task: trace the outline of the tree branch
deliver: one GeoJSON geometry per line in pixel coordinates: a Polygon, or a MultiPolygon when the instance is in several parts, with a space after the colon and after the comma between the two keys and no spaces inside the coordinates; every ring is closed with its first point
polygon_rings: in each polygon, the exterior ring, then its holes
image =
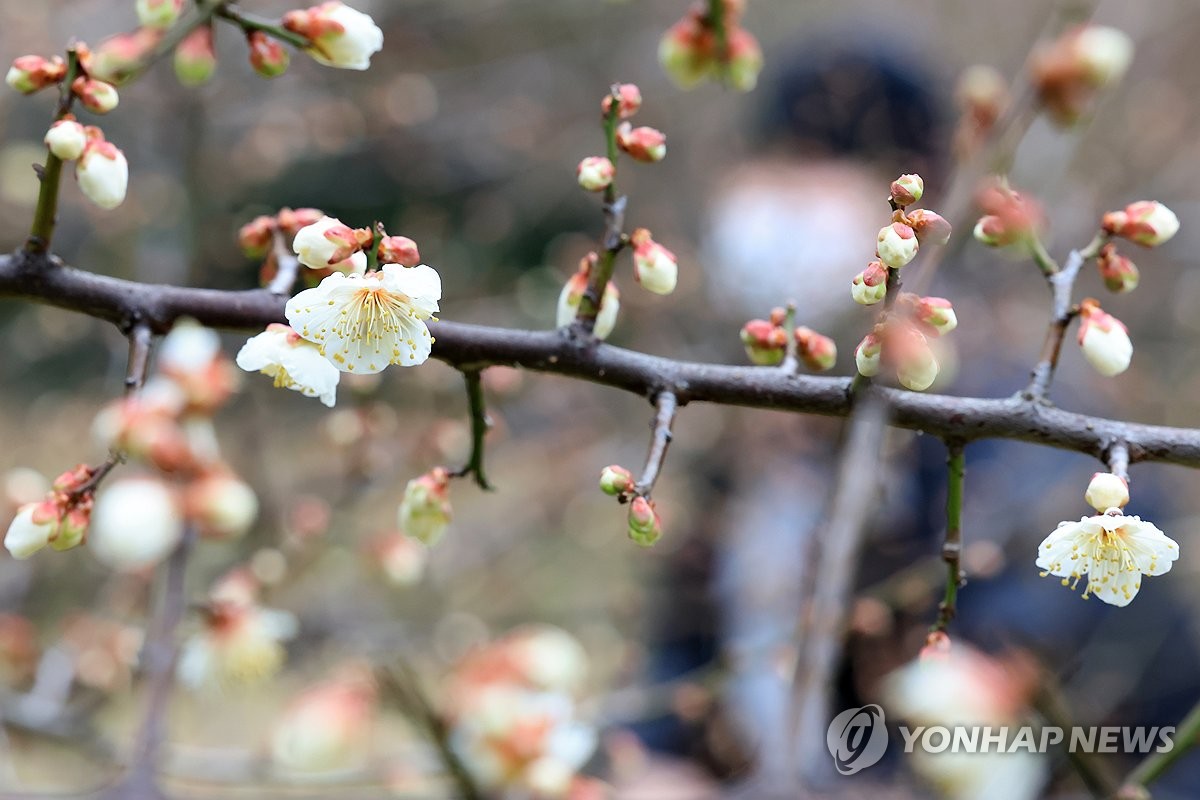
{"type": "Polygon", "coordinates": [[[962,580],[960,565],[962,548],[961,535],[965,464],[964,446],[959,442],[947,442],[948,455],[947,470],[948,474],[946,508],[947,526],[941,556],[946,565],[947,572],[944,598],[940,604],[938,616],[932,630],[944,632],[957,612],[957,592],[962,580]]]}
{"type": "MultiPolygon", "coordinates": [[[[720,365],[672,360],[598,343],[585,346],[558,331],[524,331],[440,321],[429,326],[436,339],[433,356],[460,369],[507,365],[591,381],[649,397],[666,388],[674,392],[679,403],[705,402],[845,417],[853,407],[848,378],[793,375],[771,368],[720,365]]],[[[1131,463],[1158,461],[1200,468],[1200,430],[1141,424],[1088,416],[1034,403],[1020,397],[989,399],[927,394],[880,388],[892,411],[891,424],[966,443],[989,438],[1013,439],[1075,451],[1101,459],[1114,442],[1125,441],[1131,463]]],[[[177,318],[187,316],[211,327],[259,331],[271,322],[283,322],[285,299],[266,290],[224,291],[136,283],[65,267],[58,258],[17,254],[0,258],[0,297],[15,297],[49,304],[113,322],[123,330],[140,321],[157,333],[165,333],[177,318]]]]}
{"type": "Polygon", "coordinates": [[[676,415],[678,404],[676,396],[672,391],[664,390],[659,393],[655,401],[657,411],[652,427],[652,437],[643,472],[635,487],[636,495],[649,498],[660,473],[668,449],[673,437],[672,428],[676,415]]]}
{"type": "Polygon", "coordinates": [[[468,463],[452,474],[456,477],[473,475],[476,483],[481,489],[489,491],[494,488],[487,479],[484,466],[485,446],[485,437],[493,424],[487,413],[481,378],[482,369],[467,369],[462,372],[464,378],[470,409],[472,436],[472,448],[468,463]]]}

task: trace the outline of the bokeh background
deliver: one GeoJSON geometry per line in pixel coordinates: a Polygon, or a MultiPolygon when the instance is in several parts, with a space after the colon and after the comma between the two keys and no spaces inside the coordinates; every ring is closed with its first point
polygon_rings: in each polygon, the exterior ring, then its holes
{"type": "MultiPolygon", "coordinates": [[[[966,65],[985,62],[1016,76],[1035,39],[1067,17],[1088,15],[1129,32],[1138,46],[1130,74],[1072,131],[1036,120],[1016,155],[1012,184],[1041,198],[1052,222],[1046,243],[1058,257],[1089,239],[1102,212],[1145,197],[1167,202],[1184,224],[1169,246],[1135,254],[1143,285],[1104,304],[1129,326],[1137,352],[1128,373],[1102,380],[1068,343],[1053,395],[1062,406],[1103,415],[1186,427],[1200,418],[1200,280],[1190,255],[1200,246],[1198,9],[1188,0],[1097,4],[750,0],[745,25],[762,40],[767,65],[756,92],[674,88],[656,63],[657,41],[687,2],[476,0],[356,2],[385,29],[385,47],[366,74],[327,70],[298,55],[287,75],[267,83],[250,72],[239,35],[221,25],[217,78],[198,90],[180,88],[166,63],[121,92],[121,106],[101,124],[131,161],[130,198],[114,213],[92,208],[67,181],[55,249],[72,265],[135,280],[229,288],[254,286],[258,268],[236,249],[237,227],[280,206],[315,206],[356,226],[376,220],[413,239],[444,280],[444,320],[549,329],[560,287],[602,230],[598,199],[575,186],[574,164],[603,150],[597,103],[613,80],[637,82],[646,99],[638,121],[666,131],[670,153],[662,164],[621,167],[631,225],[646,226],[680,257],[680,289],[668,299],[641,292],[621,266],[622,315],[610,342],[676,358],[742,363],[739,325],[794,297],[802,321],[835,336],[842,353],[835,374],[852,374],[854,345],[873,319],[844,289],[872,254],[874,231],[887,220],[886,185],[899,172],[926,175],[925,207],[937,210],[952,178],[953,81],[966,65]]],[[[258,767],[267,730],[288,696],[350,655],[381,661],[401,651],[434,678],[474,645],[525,621],[553,622],[578,636],[591,658],[589,711],[606,736],[594,769],[636,797],[707,797],[754,774],[788,697],[805,568],[831,486],[841,421],[699,405],[683,409],[657,497],[667,534],[648,552],[625,539],[623,511],[595,489],[602,465],[641,466],[652,409],[642,400],[607,388],[495,368],[484,379],[496,424],[487,452],[495,493],[454,485],[455,522],[418,583],[398,588],[384,577],[367,543],[393,527],[404,482],[438,463],[459,464],[470,446],[464,396],[457,372],[433,363],[344,384],[335,412],[246,374],[243,391],[217,418],[223,453],[259,492],[263,514],[247,539],[200,546],[188,578],[193,598],[233,565],[249,562],[274,581],[266,601],[301,620],[285,672],[269,686],[176,698],[169,773],[195,797],[319,791],[274,783],[258,767]],[[296,546],[297,535],[328,514],[318,546],[296,546]]],[[[1059,679],[1073,716],[1083,724],[1172,724],[1198,698],[1195,531],[1200,474],[1180,468],[1135,465],[1131,506],[1181,542],[1182,559],[1124,610],[1084,601],[1032,566],[1037,542],[1061,520],[1083,515],[1082,490],[1097,465],[1087,458],[1022,444],[968,446],[966,586],[952,631],[987,648],[1026,647],[1059,679]]],[[[78,791],[104,776],[105,750],[123,748],[137,711],[131,666],[150,576],[115,577],[82,549],[21,562],[0,558],[0,609],[30,618],[45,649],[81,624],[101,642],[76,645],[70,723],[53,736],[10,727],[0,750],[0,786],[78,791]]],[[[884,496],[863,498],[879,510],[864,548],[836,708],[875,699],[880,676],[916,655],[940,594],[941,444],[899,431],[888,442],[884,496]]],[[[29,467],[47,476],[105,455],[89,432],[97,411],[121,392],[126,342],[112,326],[64,311],[0,300],[0,472],[29,467]]],[[[942,264],[931,286],[954,302],[960,322],[937,391],[1005,396],[1023,388],[1044,334],[1050,299],[1033,266],[968,242],[942,264]]],[[[16,247],[29,227],[51,98],[0,93],[0,240],[16,247]]],[[[1,2],[0,54],[54,53],[73,35],[92,43],[136,24],[131,1],[1,2]]],[[[396,778],[430,762],[398,715],[385,714],[367,769],[336,796],[403,794],[396,778]]],[[[861,780],[905,797],[927,796],[897,758],[861,780]]],[[[1155,797],[1194,797],[1200,766],[1185,761],[1155,797]]],[[[1055,760],[1046,796],[1085,796],[1067,764],[1055,760]]],[[[244,4],[265,17],[290,8],[274,0],[244,4]]],[[[1080,280],[1079,297],[1104,291],[1091,269],[1080,280]]],[[[14,669],[9,692],[30,677],[14,669]]],[[[225,335],[232,354],[245,336],[225,335]]]]}

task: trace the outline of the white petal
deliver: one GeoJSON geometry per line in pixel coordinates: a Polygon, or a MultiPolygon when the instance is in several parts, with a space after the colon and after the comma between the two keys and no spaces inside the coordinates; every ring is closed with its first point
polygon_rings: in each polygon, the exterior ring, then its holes
{"type": "Polygon", "coordinates": [[[432,309],[435,313],[438,309],[437,301],[441,299],[442,286],[439,274],[432,268],[426,265],[420,265],[409,268],[394,264],[388,264],[383,266],[384,284],[389,291],[401,292],[416,300],[431,301],[432,309]]]}
{"type": "Polygon", "coordinates": [[[1066,578],[1086,575],[1090,568],[1091,537],[1083,523],[1064,522],[1042,542],[1038,550],[1037,566],[1053,575],[1066,578]]]}
{"type": "Polygon", "coordinates": [[[1170,570],[1174,561],[1179,557],[1179,549],[1177,544],[1151,523],[1138,521],[1125,526],[1122,531],[1126,543],[1137,567],[1144,574],[1150,576],[1162,575],[1170,570]]]}
{"type": "Polygon", "coordinates": [[[318,397],[326,407],[334,407],[336,400],[336,390],[340,377],[340,372],[331,362],[321,355],[317,347],[309,342],[302,342],[285,348],[281,355],[280,364],[296,384],[291,387],[309,397],[318,397]]]}
{"type": "Polygon", "coordinates": [[[254,372],[263,370],[268,367],[279,363],[283,349],[286,345],[287,334],[279,331],[267,330],[248,339],[239,351],[235,360],[238,367],[246,371],[254,372]]]}

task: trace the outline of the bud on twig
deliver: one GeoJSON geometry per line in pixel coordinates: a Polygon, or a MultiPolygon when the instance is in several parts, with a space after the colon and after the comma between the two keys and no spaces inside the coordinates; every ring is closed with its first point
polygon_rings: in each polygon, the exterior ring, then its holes
{"type": "MultiPolygon", "coordinates": [[[[618,119],[624,120],[630,118],[640,109],[642,102],[642,97],[639,87],[634,84],[621,84],[616,91],[619,99],[617,113],[618,119]]],[[[601,106],[602,114],[607,117],[611,110],[613,97],[612,92],[603,98],[601,106]]]]}
{"type": "Polygon", "coordinates": [[[881,229],[877,238],[877,254],[880,261],[889,267],[899,269],[911,262],[918,252],[919,243],[912,228],[903,223],[896,222],[881,229]]]}
{"type": "Polygon", "coordinates": [[[1139,282],[1139,272],[1135,264],[1128,258],[1118,253],[1115,244],[1109,243],[1102,247],[1097,259],[1097,267],[1107,289],[1115,293],[1126,293],[1136,288],[1139,282]]]}
{"type": "Polygon", "coordinates": [[[836,344],[831,338],[818,333],[807,327],[802,326],[795,329],[794,336],[797,346],[797,354],[802,362],[808,369],[819,372],[831,369],[836,364],[837,352],[836,344]]]}
{"type": "Polygon", "coordinates": [[[616,133],[618,147],[636,160],[647,163],[654,163],[662,160],[667,152],[665,134],[656,129],[644,126],[633,129],[627,121],[619,126],[616,133]]]}
{"type": "Polygon", "coordinates": [[[66,161],[74,160],[80,157],[88,141],[84,126],[69,116],[53,123],[44,137],[44,141],[50,152],[60,159],[66,161]]]}
{"type": "Polygon", "coordinates": [[[87,197],[99,207],[110,210],[120,205],[125,199],[128,183],[128,165],[124,155],[115,145],[104,140],[98,128],[91,127],[87,129],[89,140],[77,162],[75,175],[80,188],[87,197]]]}
{"type": "Polygon", "coordinates": [[[286,71],[290,63],[290,55],[281,43],[261,31],[252,31],[247,36],[247,43],[249,50],[248,58],[253,70],[262,77],[270,79],[283,75],[286,71]]]}
{"type": "Polygon", "coordinates": [[[170,27],[176,22],[182,11],[183,0],[136,0],[136,11],[140,23],[144,28],[159,29],[165,29],[170,27]]]}
{"type": "Polygon", "coordinates": [[[672,294],[677,285],[678,269],[675,255],[669,250],[653,240],[650,231],[644,228],[638,228],[630,237],[630,242],[633,247],[633,254],[635,269],[635,279],[647,290],[660,295],[672,294]]]}
{"type": "Polygon", "coordinates": [[[246,258],[256,259],[265,257],[271,248],[277,223],[275,217],[263,215],[240,227],[238,234],[238,244],[246,258]]]}
{"type": "Polygon", "coordinates": [[[1118,375],[1127,369],[1131,360],[1133,348],[1125,326],[1116,318],[1102,310],[1096,300],[1088,298],[1081,302],[1080,307],[1081,323],[1078,338],[1084,356],[1097,372],[1107,377],[1118,375]]]}
{"type": "Polygon", "coordinates": [[[1174,212],[1166,206],[1156,201],[1140,201],[1128,205],[1123,211],[1109,212],[1102,217],[1102,228],[1107,233],[1124,238],[1146,247],[1154,247],[1162,244],[1169,240],[1179,231],[1180,223],[1174,212]]]}
{"type": "Polygon", "coordinates": [[[784,328],[766,320],[756,319],[746,323],[741,330],[740,337],[748,357],[753,364],[761,366],[776,366],[785,359],[787,348],[787,333],[784,328]]]}
{"type": "Polygon", "coordinates": [[[901,208],[914,204],[922,198],[924,186],[923,180],[919,174],[904,174],[891,184],[890,197],[891,202],[901,208]]]}
{"type": "Polygon", "coordinates": [[[882,339],[873,331],[866,335],[855,348],[855,360],[858,373],[865,377],[872,377],[878,374],[881,365],[882,339]]]}
{"type": "Polygon", "coordinates": [[[49,60],[37,55],[27,55],[16,58],[6,75],[6,82],[9,87],[23,94],[30,94],[63,80],[66,74],[66,66],[62,59],[56,56],[49,60]]]}
{"type": "Polygon", "coordinates": [[[615,176],[615,166],[607,157],[597,156],[583,158],[577,167],[577,177],[580,187],[589,191],[602,191],[610,186],[615,176]]]}
{"type": "Polygon", "coordinates": [[[116,108],[119,102],[119,96],[115,87],[103,81],[81,76],[74,80],[71,86],[72,91],[79,99],[83,106],[94,113],[105,114],[116,108]]]}
{"type": "Polygon", "coordinates": [[[939,245],[945,245],[951,236],[952,230],[950,223],[940,215],[932,211],[921,209],[917,209],[907,214],[909,225],[913,230],[921,244],[939,245]]]}
{"type": "Polygon", "coordinates": [[[450,522],[452,513],[449,497],[449,472],[440,466],[408,482],[398,513],[400,529],[406,534],[428,545],[436,543],[444,533],[450,522]]]}
{"type": "Polygon", "coordinates": [[[628,518],[628,534],[630,539],[644,547],[649,547],[659,540],[662,534],[661,520],[654,506],[653,502],[639,496],[630,503],[628,518]]]}
{"type": "Polygon", "coordinates": [[[1112,473],[1098,472],[1093,475],[1085,493],[1085,501],[1099,512],[1103,513],[1110,508],[1122,508],[1128,503],[1130,498],[1127,482],[1122,478],[1112,473]]]}
{"type": "Polygon", "coordinates": [[[862,305],[873,305],[885,299],[887,292],[888,269],[879,261],[873,261],[852,280],[851,294],[854,301],[862,305]]]}
{"type": "Polygon", "coordinates": [[[364,70],[369,69],[371,56],[382,49],[383,33],[370,16],[334,0],[308,9],[291,11],[284,15],[282,22],[283,27],[310,40],[311,45],[306,51],[320,64],[341,69],[364,70]]]}
{"type": "Polygon", "coordinates": [[[600,488],[606,494],[612,496],[626,495],[632,492],[635,486],[635,479],[630,471],[618,465],[610,465],[603,469],[600,478],[600,488]]]}
{"type": "Polygon", "coordinates": [[[380,240],[377,250],[377,261],[381,264],[399,264],[406,267],[414,267],[421,263],[420,255],[417,245],[412,239],[402,236],[385,236],[380,240]]]}
{"type": "Polygon", "coordinates": [[[174,60],[174,67],[177,78],[184,86],[195,87],[207,83],[215,72],[217,61],[214,45],[212,28],[209,23],[198,27],[186,36],[175,49],[174,60]]]}

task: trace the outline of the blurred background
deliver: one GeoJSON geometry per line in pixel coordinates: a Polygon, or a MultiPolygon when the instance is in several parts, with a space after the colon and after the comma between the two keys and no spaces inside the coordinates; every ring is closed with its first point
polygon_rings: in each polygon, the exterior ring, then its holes
{"type": "MultiPolygon", "coordinates": [[[[739,326],[794,298],[800,321],[836,338],[841,354],[834,375],[853,374],[853,347],[875,318],[845,291],[872,254],[875,231],[888,221],[887,184],[903,171],[926,177],[924,207],[940,211],[953,174],[954,84],[964,67],[981,62],[1014,77],[1039,35],[1087,14],[1130,33],[1138,48],[1129,74],[1071,131],[1036,119],[1016,154],[1011,183],[1041,200],[1051,221],[1046,244],[1059,259],[1091,238],[1101,213],[1143,198],[1166,202],[1184,223],[1169,246],[1131,254],[1143,271],[1138,291],[1103,301],[1129,327],[1137,351],[1128,373],[1100,379],[1068,343],[1052,398],[1072,410],[1162,424],[1193,426],[1200,415],[1200,275],[1188,267],[1199,241],[1200,77],[1194,45],[1200,13],[1188,0],[1089,4],[750,0],[743,24],[761,40],[767,62],[756,92],[675,88],[656,62],[658,38],[687,8],[686,1],[357,0],[385,31],[385,47],[366,74],[325,69],[297,54],[287,75],[267,83],[251,72],[237,31],[218,25],[219,72],[204,88],[181,89],[166,62],[127,89],[102,126],[131,162],[130,197],[115,213],[94,208],[66,181],[55,250],[70,264],[126,279],[225,288],[255,286],[258,267],[237,250],[237,227],[283,206],[319,208],[357,227],[376,220],[414,240],[444,280],[443,320],[550,329],[559,289],[603,229],[598,199],[575,186],[578,159],[604,151],[597,104],[613,80],[638,83],[645,101],[637,120],[667,133],[669,156],[657,166],[622,162],[618,182],[630,198],[628,226],[645,226],[680,258],[679,290],[667,299],[638,290],[626,261],[617,269],[623,310],[610,343],[681,359],[743,364],[739,326]]],[[[700,405],[683,408],[656,498],[667,533],[648,551],[625,538],[624,511],[595,489],[603,465],[641,466],[652,409],[641,399],[607,388],[494,367],[483,378],[496,426],[486,451],[494,494],[456,482],[453,525],[415,581],[390,579],[370,543],[393,530],[405,481],[437,465],[462,463],[470,446],[465,394],[455,370],[433,363],[345,382],[333,412],[252,374],[216,421],[224,456],[260,495],[260,521],[245,539],[199,546],[187,580],[193,601],[232,566],[249,564],[266,586],[264,603],[299,620],[283,672],[268,685],[179,694],[172,708],[169,774],[183,796],[331,796],[263,773],[264,742],[288,698],[350,657],[381,661],[402,652],[433,681],[472,648],[524,622],[556,624],[579,638],[590,659],[586,711],[602,742],[588,769],[631,798],[712,797],[760,772],[785,731],[808,562],[831,488],[842,421],[700,405]]],[[[1135,465],[1131,507],[1181,543],[1182,559],[1122,610],[1082,599],[1033,567],[1037,543],[1061,521],[1085,514],[1082,493],[1097,464],[1083,455],[986,441],[967,447],[964,569],[970,579],[950,633],[993,651],[1021,648],[1049,671],[1079,724],[1172,725],[1197,698],[1197,550],[1191,547],[1200,475],[1181,468],[1135,465]]],[[[1,651],[9,693],[27,691],[45,650],[68,660],[67,723],[38,730],[10,726],[0,749],[0,787],[74,792],[96,784],[127,743],[139,708],[132,675],[151,575],[114,576],[82,548],[20,562],[0,557],[0,610],[32,622],[34,653],[22,643],[1,651]]],[[[89,433],[97,412],[121,392],[127,343],[110,325],[68,312],[0,300],[0,467],[10,508],[37,479],[106,455],[89,433]]],[[[861,557],[849,636],[831,701],[836,709],[878,700],[880,677],[916,656],[941,595],[944,482],[941,443],[897,431],[887,441],[883,493],[861,557]]],[[[1044,335],[1050,298],[1032,265],[968,242],[923,280],[954,303],[960,322],[934,392],[1002,397],[1024,388],[1044,335]]],[[[0,93],[0,239],[16,247],[29,229],[52,98],[0,93]]],[[[92,43],[136,25],[132,1],[1,2],[0,53],[55,53],[74,35],[92,43]]],[[[432,758],[398,714],[383,713],[366,764],[336,796],[403,796],[432,758]]],[[[930,792],[897,757],[836,787],[919,798],[930,792]]],[[[1065,759],[1047,758],[1045,797],[1087,796],[1065,759]]],[[[1191,758],[1165,779],[1155,797],[1195,797],[1200,765],[1191,758]]],[[[290,4],[263,0],[245,10],[276,17],[290,4]]],[[[1105,291],[1089,266],[1076,297],[1105,291]]],[[[245,336],[224,334],[231,355],[245,336]]],[[[1112,757],[1118,775],[1135,763],[1112,757]]]]}

